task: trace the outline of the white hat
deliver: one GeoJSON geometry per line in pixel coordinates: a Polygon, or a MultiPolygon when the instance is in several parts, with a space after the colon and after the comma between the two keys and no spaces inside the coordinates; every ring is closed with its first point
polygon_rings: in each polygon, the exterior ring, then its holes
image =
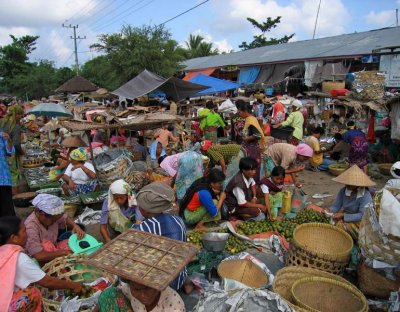
{"type": "Polygon", "coordinates": [[[400,175],[398,175],[394,172],[396,169],[400,170],[400,161],[399,161],[395,163],[394,163],[391,168],[390,170],[391,174],[394,178],[400,179],[400,175]]]}
{"type": "Polygon", "coordinates": [[[64,208],[64,202],[59,197],[49,194],[39,194],[33,199],[32,203],[35,207],[47,214],[52,215],[58,215],[64,213],[65,209],[64,208]]]}
{"type": "Polygon", "coordinates": [[[301,109],[302,105],[301,101],[300,101],[296,99],[293,100],[289,103],[293,106],[294,106],[299,109],[300,107],[301,109]]]}

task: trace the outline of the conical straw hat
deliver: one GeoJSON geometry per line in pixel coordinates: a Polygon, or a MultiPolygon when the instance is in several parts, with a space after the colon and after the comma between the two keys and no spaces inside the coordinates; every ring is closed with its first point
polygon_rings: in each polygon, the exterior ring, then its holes
{"type": "Polygon", "coordinates": [[[332,179],[333,181],[341,183],[347,185],[363,187],[367,187],[376,185],[376,183],[371,180],[357,165],[354,165],[348,169],[341,174],[337,177],[332,179]]]}
{"type": "Polygon", "coordinates": [[[87,143],[82,140],[79,136],[71,136],[64,139],[61,144],[62,145],[65,147],[86,147],[88,146],[87,143]]]}

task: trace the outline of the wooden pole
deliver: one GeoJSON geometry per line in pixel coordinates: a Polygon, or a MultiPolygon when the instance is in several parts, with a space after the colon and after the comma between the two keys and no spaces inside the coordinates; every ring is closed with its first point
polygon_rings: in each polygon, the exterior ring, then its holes
{"type": "Polygon", "coordinates": [[[89,145],[89,149],[92,161],[93,166],[94,166],[95,171],[96,175],[98,171],[97,169],[97,166],[94,159],[92,144],[90,135],[90,131],[85,131],[85,133],[87,137],[89,145]]]}

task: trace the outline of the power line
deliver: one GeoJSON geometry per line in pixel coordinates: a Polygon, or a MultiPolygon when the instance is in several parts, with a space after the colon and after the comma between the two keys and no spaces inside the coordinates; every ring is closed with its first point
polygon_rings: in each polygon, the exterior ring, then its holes
{"type": "Polygon", "coordinates": [[[319,2],[316,18],[315,23],[313,34],[312,40],[313,38],[314,40],[315,36],[317,25],[319,15],[321,3],[323,1],[321,0],[319,2]]]}
{"type": "Polygon", "coordinates": [[[92,30],[94,31],[98,31],[101,29],[103,29],[112,25],[119,21],[121,19],[131,14],[136,12],[154,2],[156,0],[151,0],[147,3],[145,4],[133,11],[129,11],[133,8],[139,4],[145,1],[146,0],[141,0],[126,10],[129,10],[124,12],[123,12],[114,17],[114,18],[107,23],[105,24],[100,25],[100,27],[96,27],[92,30]]]}
{"type": "Polygon", "coordinates": [[[157,26],[158,27],[163,25],[183,15],[187,13],[204,4],[210,0],[206,0],[193,7],[173,17],[162,23],[157,26]]]}
{"type": "Polygon", "coordinates": [[[74,52],[72,52],[65,62],[60,66],[60,68],[65,66],[66,64],[71,58],[74,54],[74,52]]]}

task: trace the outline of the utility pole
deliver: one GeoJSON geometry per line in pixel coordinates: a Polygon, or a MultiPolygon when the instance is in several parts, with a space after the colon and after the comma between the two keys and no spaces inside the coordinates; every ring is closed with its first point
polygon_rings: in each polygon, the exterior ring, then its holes
{"type": "Polygon", "coordinates": [[[62,24],[62,27],[67,28],[72,28],[73,30],[73,36],[70,36],[71,39],[74,39],[74,45],[75,61],[76,71],[76,75],[79,75],[79,65],[78,58],[77,43],[77,39],[86,39],[86,36],[82,37],[78,36],[77,38],[76,34],[76,30],[78,27],[78,25],[74,25],[74,26],[70,24],[71,25],[65,26],[67,25],[62,24]]]}
{"type": "Polygon", "coordinates": [[[312,40],[313,39],[315,38],[315,36],[317,25],[319,15],[321,3],[322,0],[320,0],[319,3],[318,7],[317,12],[315,23],[313,34],[312,40]]]}
{"type": "Polygon", "coordinates": [[[400,10],[396,9],[396,27],[400,26],[399,25],[398,11],[400,10]]]}

